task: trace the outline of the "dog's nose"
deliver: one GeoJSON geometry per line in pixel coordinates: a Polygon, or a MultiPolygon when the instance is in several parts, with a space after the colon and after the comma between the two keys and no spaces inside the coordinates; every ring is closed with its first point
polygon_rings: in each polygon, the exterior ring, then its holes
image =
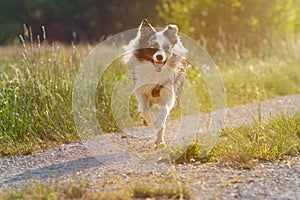
{"type": "Polygon", "coordinates": [[[158,61],[162,61],[163,60],[163,56],[161,55],[156,55],[157,62],[158,61]]]}

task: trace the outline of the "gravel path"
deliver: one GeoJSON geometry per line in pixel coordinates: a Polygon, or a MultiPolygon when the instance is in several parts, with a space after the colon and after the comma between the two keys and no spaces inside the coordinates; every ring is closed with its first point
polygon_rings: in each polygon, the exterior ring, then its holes
{"type": "MultiPolygon", "coordinates": [[[[153,143],[155,138],[151,128],[139,127],[125,132],[105,135],[93,145],[90,140],[80,143],[66,144],[52,148],[44,152],[32,155],[18,155],[11,158],[0,158],[0,191],[32,181],[44,181],[58,180],[65,181],[72,180],[76,177],[88,179],[92,184],[97,182],[98,187],[100,182],[107,178],[119,180],[119,184],[130,184],[137,181],[154,182],[158,179],[178,179],[183,183],[189,185],[194,199],[300,199],[300,157],[291,158],[287,161],[258,164],[253,170],[232,169],[227,166],[220,166],[213,163],[197,163],[185,165],[175,165],[160,164],[156,165],[145,160],[142,164],[132,152],[151,154],[154,150],[153,143]],[[129,150],[123,151],[124,147],[129,150]],[[134,168],[140,165],[139,169],[134,168]],[[144,171],[139,171],[141,167],[144,171]]],[[[275,115],[281,112],[292,114],[300,110],[300,94],[262,101],[262,120],[267,119],[271,114],[275,115]]],[[[247,104],[226,109],[226,116],[223,127],[235,127],[242,124],[253,124],[253,118],[257,118],[258,108],[256,104],[247,104]]],[[[172,121],[168,124],[166,136],[168,141],[172,142],[172,135],[179,128],[183,132],[188,132],[196,127],[205,130],[205,124],[211,119],[211,115],[203,113],[198,116],[199,123],[195,122],[195,116],[188,116],[184,119],[191,124],[183,124],[178,121],[172,121]]],[[[114,189],[117,185],[104,183],[103,188],[114,189]]]]}

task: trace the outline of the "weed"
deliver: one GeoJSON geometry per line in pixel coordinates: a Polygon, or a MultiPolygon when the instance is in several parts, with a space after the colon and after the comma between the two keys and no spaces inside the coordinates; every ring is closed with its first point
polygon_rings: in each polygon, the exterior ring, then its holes
{"type": "Polygon", "coordinates": [[[270,117],[269,122],[262,122],[259,127],[258,125],[252,127],[244,126],[234,129],[225,129],[222,133],[219,141],[214,148],[212,154],[222,162],[228,162],[236,166],[244,168],[252,167],[252,163],[254,160],[269,161],[279,160],[284,159],[285,156],[291,156],[299,154],[300,150],[299,124],[300,120],[300,112],[294,116],[291,117],[283,114],[279,117],[270,117]]]}
{"type": "Polygon", "coordinates": [[[132,198],[148,198],[146,197],[154,198],[165,197],[169,199],[184,198],[186,199],[191,197],[189,190],[185,187],[171,183],[162,183],[158,185],[152,186],[148,184],[144,183],[135,183],[129,188],[124,188],[121,190],[103,190],[102,186],[94,185],[92,190],[90,187],[90,183],[86,180],[82,179],[76,179],[67,183],[55,181],[47,183],[36,182],[22,185],[21,188],[16,188],[4,191],[0,195],[0,200],[17,199],[30,199],[34,200],[43,199],[96,199],[102,200],[109,199],[124,200],[128,200],[132,198]]]}
{"type": "Polygon", "coordinates": [[[245,126],[245,125],[232,129],[224,129],[217,143],[211,152],[207,154],[205,158],[199,158],[202,152],[201,147],[201,143],[192,143],[185,151],[177,150],[182,153],[179,158],[175,160],[175,163],[189,163],[197,161],[204,162],[212,162],[217,161],[220,163],[225,163],[242,168],[249,168],[253,167],[253,163],[255,160],[264,161],[272,161],[281,160],[288,156],[294,156],[300,154],[300,113],[295,114],[297,115],[290,116],[282,114],[278,117],[271,116],[268,122],[258,122],[253,126],[245,126]]]}
{"type": "MultiPolygon", "coordinates": [[[[177,152],[175,155],[180,155],[178,158],[174,159],[171,160],[173,161],[177,164],[191,163],[196,162],[204,162],[202,163],[208,162],[212,162],[216,161],[216,159],[211,153],[207,153],[204,158],[203,156],[202,158],[203,153],[202,144],[198,142],[193,142],[193,143],[189,145],[186,149],[187,150],[177,152]],[[181,154],[179,153],[182,152],[181,154]]],[[[172,156],[170,157],[172,158],[172,156]]]]}
{"type": "Polygon", "coordinates": [[[140,198],[145,198],[149,197],[152,198],[165,197],[169,199],[173,199],[178,198],[182,199],[185,198],[190,198],[190,194],[188,190],[185,188],[175,184],[163,184],[155,186],[151,186],[148,184],[144,183],[140,183],[134,185],[131,190],[132,190],[133,197],[140,198]]]}
{"type": "Polygon", "coordinates": [[[59,46],[53,46],[42,51],[41,47],[37,46],[36,48],[31,47],[27,48],[25,44],[21,58],[18,57],[13,63],[9,63],[4,72],[0,73],[1,80],[0,83],[0,117],[1,121],[0,126],[1,145],[0,156],[21,153],[25,154],[39,150],[38,146],[45,147],[50,143],[70,142],[77,139],[71,111],[71,94],[74,77],[79,60],[75,55],[75,49],[73,49],[71,55],[67,56],[59,46]]]}
{"type": "MultiPolygon", "coordinates": [[[[22,185],[22,187],[18,189],[17,188],[8,190],[2,192],[0,198],[1,200],[16,199],[59,199],[59,197],[57,193],[58,189],[59,188],[53,185],[47,185],[35,183],[33,184],[27,184],[22,185]]],[[[61,196],[64,196],[64,194],[61,194],[61,196]]]]}
{"type": "Polygon", "coordinates": [[[102,187],[92,191],[89,187],[89,181],[82,179],[76,179],[66,183],[54,181],[47,184],[46,183],[36,182],[22,185],[21,188],[16,188],[4,191],[0,194],[0,200],[19,199],[29,199],[33,200],[48,199],[54,200],[59,199],[87,199],[91,200],[95,199],[100,200],[110,199],[123,200],[127,200],[131,199],[130,191],[103,191],[102,187]]]}

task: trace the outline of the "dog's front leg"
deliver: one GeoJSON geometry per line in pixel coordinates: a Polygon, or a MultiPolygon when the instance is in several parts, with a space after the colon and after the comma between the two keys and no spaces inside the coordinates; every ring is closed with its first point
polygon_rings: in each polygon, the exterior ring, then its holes
{"type": "Polygon", "coordinates": [[[168,115],[169,117],[170,112],[174,106],[175,102],[175,97],[172,92],[172,91],[166,88],[164,88],[161,90],[160,97],[160,103],[161,107],[159,113],[155,122],[155,126],[158,130],[156,142],[155,142],[157,146],[165,146],[165,142],[164,137],[166,122],[168,115]]]}
{"type": "Polygon", "coordinates": [[[149,99],[145,94],[137,92],[136,95],[136,97],[138,101],[138,108],[140,112],[141,112],[146,123],[146,125],[150,125],[152,122],[152,118],[149,107],[150,107],[149,104],[149,99]]]}
{"type": "Polygon", "coordinates": [[[164,138],[165,131],[165,127],[161,128],[160,128],[157,133],[157,138],[155,142],[156,147],[162,147],[166,146],[166,144],[164,138]]]}

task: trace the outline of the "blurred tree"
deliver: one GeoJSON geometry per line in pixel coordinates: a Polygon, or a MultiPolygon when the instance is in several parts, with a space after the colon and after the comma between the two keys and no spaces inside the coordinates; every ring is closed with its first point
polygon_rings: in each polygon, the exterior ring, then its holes
{"type": "Polygon", "coordinates": [[[276,36],[282,34],[295,33],[299,33],[299,12],[300,14],[299,0],[227,0],[223,1],[219,0],[161,0],[161,4],[157,8],[160,15],[167,23],[175,23],[179,25],[182,32],[190,35],[197,40],[202,40],[202,43],[208,43],[208,48],[214,50],[218,49],[224,52],[225,48],[232,49],[237,48],[237,44],[255,51],[272,40],[276,36]]]}
{"type": "Polygon", "coordinates": [[[18,40],[18,35],[23,33],[22,28],[24,23],[32,28],[33,35],[38,35],[42,36],[42,26],[46,27],[48,41],[61,41],[69,43],[72,41],[89,42],[94,42],[99,41],[101,37],[117,33],[132,28],[136,28],[139,24],[141,19],[145,17],[155,26],[161,26],[167,23],[177,23],[180,27],[180,31],[186,33],[208,45],[213,49],[236,48],[240,44],[239,46],[250,47],[254,51],[262,45],[268,43],[271,39],[280,34],[295,33],[299,33],[300,29],[300,0],[185,0],[155,0],[151,1],[131,0],[58,0],[0,0],[0,44],[11,43],[18,40]]]}
{"type": "Polygon", "coordinates": [[[132,28],[136,28],[144,17],[148,18],[152,23],[157,24],[160,19],[155,9],[158,0],[149,1],[133,0],[121,1],[123,0],[48,0],[0,0],[0,44],[10,43],[18,38],[18,35],[23,33],[22,28],[23,24],[32,27],[33,35],[38,35],[42,36],[42,31],[41,27],[45,25],[48,41],[61,41],[69,43],[73,40],[84,42],[94,42],[99,41],[101,37],[113,34],[132,28]]]}
{"type": "Polygon", "coordinates": [[[2,44],[8,41],[12,42],[13,38],[18,37],[18,32],[19,34],[22,30],[22,24],[21,19],[26,20],[27,18],[23,8],[24,8],[24,0],[1,0],[0,3],[0,44],[2,44]],[[15,37],[11,37],[12,33],[16,33],[15,37]]]}

